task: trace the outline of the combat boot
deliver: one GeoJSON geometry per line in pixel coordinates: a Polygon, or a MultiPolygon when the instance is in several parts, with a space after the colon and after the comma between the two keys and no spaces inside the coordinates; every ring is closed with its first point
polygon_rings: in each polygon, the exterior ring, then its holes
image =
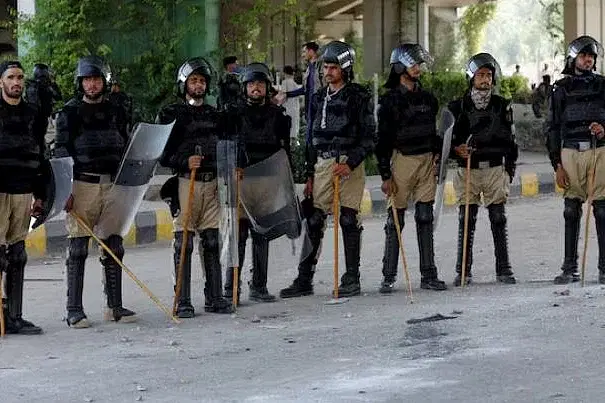
{"type": "Polygon", "coordinates": [[[595,221],[598,243],[599,254],[598,255],[598,267],[599,275],[598,280],[599,284],[605,284],[605,200],[596,200],[593,204],[594,207],[593,212],[595,221]]]}
{"type": "Polygon", "coordinates": [[[338,290],[339,297],[348,297],[360,295],[360,274],[359,270],[360,264],[361,234],[363,229],[359,224],[357,220],[357,211],[346,207],[341,207],[340,225],[342,229],[343,242],[344,246],[346,270],[345,274],[341,278],[341,284],[338,290]]]}
{"type": "Polygon", "coordinates": [[[433,220],[433,208],[432,203],[428,203],[418,202],[415,207],[415,217],[420,261],[421,283],[421,288],[439,291],[447,290],[446,282],[439,280],[434,258],[433,220]]]}
{"type": "MultiPolygon", "coordinates": [[[[241,299],[241,275],[243,268],[247,241],[249,234],[249,226],[247,220],[240,220],[238,231],[239,231],[238,236],[238,276],[237,280],[238,284],[237,291],[238,293],[237,300],[239,306],[241,299]]],[[[223,294],[226,299],[233,300],[233,287],[234,267],[228,267],[226,271],[226,276],[224,290],[223,294]]]]}
{"type": "MultiPolygon", "coordinates": [[[[131,323],[137,320],[136,313],[122,306],[122,269],[104,249],[100,259],[105,271],[105,292],[107,299],[107,307],[104,311],[104,320],[109,321],[113,321],[121,323],[131,323]]],[[[121,261],[124,255],[124,251],[122,238],[116,235],[112,235],[104,242],[121,261]]]]}
{"type": "Polygon", "coordinates": [[[578,199],[572,199],[566,198],[564,201],[565,236],[564,249],[564,261],[561,268],[562,273],[554,278],[554,284],[561,285],[580,281],[580,275],[578,271],[577,260],[578,259],[577,250],[582,212],[582,202],[578,199]]]}
{"type": "MultiPolygon", "coordinates": [[[[394,285],[396,281],[398,268],[399,250],[399,244],[396,226],[394,220],[393,212],[392,208],[389,208],[387,214],[387,220],[384,227],[385,235],[385,243],[383,259],[383,266],[382,270],[383,278],[378,292],[385,294],[394,292],[394,285]]],[[[405,209],[397,209],[397,213],[400,227],[403,229],[405,221],[405,209]]]]}
{"type": "Polygon", "coordinates": [[[20,241],[8,247],[7,255],[8,257],[8,267],[6,275],[7,307],[8,318],[10,318],[8,322],[7,333],[16,333],[26,335],[36,335],[42,333],[42,329],[22,317],[24,280],[24,271],[27,260],[27,256],[25,246],[25,241],[20,241]]]}
{"type": "Polygon", "coordinates": [[[256,302],[275,302],[276,297],[268,292],[266,285],[267,285],[268,262],[269,248],[269,241],[264,237],[256,232],[252,231],[252,258],[253,262],[252,269],[252,279],[249,284],[250,288],[250,292],[249,299],[256,302]]]}
{"type": "Polygon", "coordinates": [[[75,328],[89,328],[90,324],[84,311],[82,302],[83,294],[85,267],[85,263],[88,253],[89,237],[69,238],[68,255],[66,265],[67,289],[67,314],[66,321],[68,326],[75,328]]]}
{"type": "MultiPolygon", "coordinates": [[[[173,257],[175,273],[175,283],[178,281],[180,261],[181,258],[182,248],[185,247],[184,258],[182,269],[182,273],[183,277],[181,281],[181,288],[177,305],[176,315],[180,318],[193,318],[195,315],[195,310],[191,302],[191,258],[193,250],[193,238],[194,234],[188,233],[186,245],[184,242],[184,234],[181,230],[175,233],[174,246],[174,255],[173,257]]],[[[176,293],[177,284],[175,284],[174,288],[176,293]]]]}
{"type": "Polygon", "coordinates": [[[205,294],[205,311],[209,312],[226,314],[233,312],[232,303],[221,295],[223,291],[222,282],[222,272],[220,264],[218,234],[218,229],[208,229],[201,232],[200,248],[203,252],[202,255],[206,275],[205,294]]]}
{"type": "Polygon", "coordinates": [[[506,219],[504,204],[493,204],[488,207],[488,211],[494,243],[494,249],[496,269],[497,281],[506,284],[515,284],[516,282],[509,260],[506,219]]]}
{"type": "MultiPolygon", "coordinates": [[[[465,285],[470,285],[472,282],[472,262],[473,256],[472,251],[478,211],[478,205],[472,203],[469,207],[469,211],[468,230],[466,263],[465,278],[465,285]]],[[[456,269],[457,275],[454,281],[454,286],[458,287],[462,285],[462,270],[463,250],[465,211],[465,205],[460,205],[459,210],[458,245],[457,252],[457,258],[456,269]]]]}

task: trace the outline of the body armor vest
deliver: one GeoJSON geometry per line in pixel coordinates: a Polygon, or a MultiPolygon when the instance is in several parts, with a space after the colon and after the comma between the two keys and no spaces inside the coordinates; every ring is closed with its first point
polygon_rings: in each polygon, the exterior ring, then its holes
{"type": "Polygon", "coordinates": [[[9,106],[2,101],[0,104],[0,166],[4,168],[35,170],[39,169],[41,156],[40,141],[34,131],[35,111],[23,101],[18,106],[9,106]]]}
{"type": "Polygon", "coordinates": [[[316,110],[313,119],[312,144],[319,151],[327,151],[332,149],[334,143],[338,143],[344,153],[349,148],[354,147],[358,141],[358,136],[356,130],[356,117],[352,116],[350,103],[354,103],[355,99],[351,99],[352,94],[349,83],[335,94],[328,95],[326,87],[320,89],[316,99],[316,110]]]}
{"type": "Polygon", "coordinates": [[[183,131],[183,141],[178,146],[176,153],[180,160],[196,154],[196,145],[201,148],[203,159],[200,170],[202,172],[216,172],[217,157],[216,150],[219,137],[219,116],[215,109],[209,106],[205,105],[200,108],[183,105],[179,105],[179,111],[177,115],[179,120],[178,125],[183,131]]]}
{"type": "Polygon", "coordinates": [[[78,120],[77,131],[72,142],[74,154],[74,172],[87,172],[101,174],[116,174],[126,145],[126,140],[120,131],[121,127],[125,127],[125,122],[119,122],[118,115],[109,102],[103,102],[99,104],[90,104],[80,103],[77,108],[77,114],[72,113],[70,117],[78,120]]]}
{"type": "Polygon", "coordinates": [[[428,93],[424,91],[415,92],[407,91],[403,94],[400,89],[395,89],[398,93],[395,99],[396,101],[392,108],[392,113],[394,113],[394,118],[396,134],[394,148],[405,154],[419,154],[433,151],[436,135],[436,117],[437,111],[432,104],[432,96],[428,93]]]}
{"type": "Polygon", "coordinates": [[[283,113],[277,108],[270,106],[265,106],[250,105],[243,108],[241,115],[242,122],[241,129],[241,140],[243,143],[247,166],[263,160],[269,157],[283,147],[279,134],[277,132],[279,115],[283,113]]]}
{"type": "Polygon", "coordinates": [[[565,93],[565,103],[561,118],[562,128],[562,139],[574,141],[589,141],[592,137],[588,126],[593,122],[605,122],[605,95],[603,91],[605,87],[603,80],[599,77],[593,76],[595,79],[587,80],[584,78],[571,78],[562,86],[565,93]]]}
{"type": "Polygon", "coordinates": [[[509,124],[503,121],[504,109],[505,105],[500,99],[495,100],[493,98],[486,109],[482,110],[467,105],[463,105],[463,112],[467,117],[469,125],[469,134],[473,136],[471,141],[471,145],[476,148],[475,155],[478,160],[483,160],[498,159],[503,157],[509,149],[510,145],[513,140],[513,135],[509,124]]]}

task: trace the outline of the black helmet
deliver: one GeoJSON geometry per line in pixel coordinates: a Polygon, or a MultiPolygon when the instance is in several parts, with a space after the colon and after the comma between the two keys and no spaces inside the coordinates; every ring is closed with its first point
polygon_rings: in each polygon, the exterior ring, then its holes
{"type": "Polygon", "coordinates": [[[184,62],[178,70],[176,84],[177,82],[179,96],[185,96],[185,85],[187,80],[192,73],[197,72],[205,77],[207,88],[209,88],[212,79],[215,75],[215,72],[212,66],[207,60],[202,57],[195,57],[184,62]]]}
{"type": "Polygon", "coordinates": [[[325,46],[319,59],[324,63],[331,63],[338,64],[346,75],[346,80],[352,80],[353,66],[355,62],[355,52],[353,48],[345,42],[337,41],[332,41],[325,46]]]}
{"type": "Polygon", "coordinates": [[[603,56],[603,47],[597,40],[590,36],[584,35],[573,40],[568,46],[566,58],[566,64],[562,74],[574,74],[575,62],[576,57],[581,53],[593,54],[595,58],[595,64],[592,69],[596,71],[596,59],[603,56]]]}
{"type": "Polygon", "coordinates": [[[246,66],[241,79],[244,85],[249,82],[254,81],[265,81],[269,86],[272,81],[271,77],[271,73],[267,65],[263,63],[258,62],[254,62],[249,64],[246,66]]]}
{"type": "Polygon", "coordinates": [[[76,86],[79,91],[83,91],[82,84],[82,79],[85,77],[102,77],[105,85],[105,91],[107,91],[111,77],[111,70],[108,64],[104,60],[104,59],[98,56],[86,56],[79,59],[77,65],[75,81],[76,81],[76,86]]]}
{"type": "Polygon", "coordinates": [[[398,64],[403,65],[406,69],[416,64],[432,64],[434,60],[427,50],[424,49],[420,44],[412,43],[404,43],[393,49],[391,53],[390,62],[391,66],[394,66],[398,64]]]}
{"type": "Polygon", "coordinates": [[[52,73],[48,65],[40,63],[38,63],[34,65],[33,72],[33,76],[35,80],[50,80],[52,73]]]}
{"type": "Polygon", "coordinates": [[[494,87],[499,81],[502,75],[500,66],[493,56],[488,53],[480,53],[471,57],[467,63],[466,68],[466,75],[471,83],[474,77],[474,76],[478,70],[485,67],[490,69],[492,71],[493,79],[492,78],[494,87]]]}

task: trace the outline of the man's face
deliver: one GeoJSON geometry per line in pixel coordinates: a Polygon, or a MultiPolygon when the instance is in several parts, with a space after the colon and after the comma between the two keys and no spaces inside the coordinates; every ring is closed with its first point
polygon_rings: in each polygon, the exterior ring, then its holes
{"type": "Polygon", "coordinates": [[[476,72],[473,81],[474,87],[479,90],[487,90],[491,88],[493,83],[493,75],[491,69],[486,67],[482,67],[476,72]]]}
{"type": "Polygon", "coordinates": [[[308,47],[304,47],[303,46],[301,55],[303,60],[307,62],[311,61],[315,53],[313,50],[306,48],[308,47]]]}
{"type": "Polygon", "coordinates": [[[207,85],[205,77],[201,74],[193,72],[188,78],[186,82],[186,92],[191,98],[195,99],[199,99],[203,98],[206,92],[207,85]]]}
{"type": "Polygon", "coordinates": [[[591,71],[593,68],[595,64],[595,56],[592,54],[581,52],[580,52],[576,58],[575,64],[576,68],[582,71],[591,71]]]}
{"type": "Polygon", "coordinates": [[[323,66],[324,80],[329,84],[336,84],[342,81],[342,70],[339,64],[332,63],[324,63],[323,66]]]}
{"type": "Polygon", "coordinates": [[[93,77],[84,77],[82,81],[82,85],[84,92],[85,96],[90,99],[97,99],[102,96],[104,85],[103,77],[95,76],[93,77]]]}
{"type": "Polygon", "coordinates": [[[419,79],[422,74],[422,70],[420,65],[418,64],[414,64],[414,65],[408,68],[407,69],[407,73],[412,79],[417,80],[419,79]]]}
{"type": "Polygon", "coordinates": [[[232,73],[236,70],[237,66],[237,62],[229,64],[226,66],[226,70],[230,73],[232,73]]]}
{"type": "Polygon", "coordinates": [[[10,68],[5,71],[1,78],[2,86],[2,90],[5,95],[10,98],[20,98],[23,92],[24,74],[23,70],[17,67],[13,67],[15,68],[10,68]]]}
{"type": "Polygon", "coordinates": [[[256,81],[251,81],[246,84],[247,95],[250,99],[255,100],[261,100],[265,98],[267,93],[267,85],[265,81],[259,80],[254,80],[256,81]]]}

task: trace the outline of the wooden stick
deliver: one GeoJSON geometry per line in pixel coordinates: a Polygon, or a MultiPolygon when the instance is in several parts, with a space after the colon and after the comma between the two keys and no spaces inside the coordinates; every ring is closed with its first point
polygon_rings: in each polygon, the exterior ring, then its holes
{"type": "Polygon", "coordinates": [[[587,201],[587,209],[585,222],[584,245],[581,268],[581,286],[584,287],[585,285],[585,274],[587,259],[588,244],[589,230],[590,218],[594,196],[594,192],[596,172],[596,141],[594,141],[592,149],[592,167],[591,172],[589,178],[589,189],[587,201]]]}
{"type": "Polygon", "coordinates": [[[87,231],[93,238],[114,260],[122,269],[151,299],[168,317],[176,323],[179,324],[180,322],[171,312],[149,289],[146,285],[137,278],[132,271],[125,266],[122,262],[114,253],[101,239],[96,236],[92,230],[81,217],[72,210],[70,213],[77,221],[79,225],[87,231]]]}
{"type": "Polygon", "coordinates": [[[339,283],[339,222],[340,202],[339,198],[340,184],[340,177],[335,175],[333,179],[334,186],[333,207],[333,214],[334,236],[334,266],[333,273],[334,277],[333,281],[334,283],[334,288],[333,295],[334,299],[339,299],[338,281],[339,283]]]}
{"type": "Polygon", "coordinates": [[[470,209],[470,185],[471,163],[471,157],[469,153],[467,160],[466,170],[465,187],[465,214],[464,221],[463,244],[462,258],[461,279],[461,287],[465,288],[466,276],[467,253],[468,237],[469,211],[470,209]]]}
{"type": "Polygon", "coordinates": [[[238,245],[238,256],[235,257],[236,261],[236,264],[233,269],[233,277],[232,300],[232,308],[234,312],[237,308],[238,301],[239,279],[239,234],[240,212],[240,174],[236,170],[236,232],[235,241],[238,245]]]}
{"type": "Polygon", "coordinates": [[[2,301],[4,297],[3,294],[3,278],[2,271],[0,271],[0,305],[2,305],[0,308],[0,337],[4,337],[5,335],[5,326],[4,307],[2,301]]]}
{"type": "Polygon", "coordinates": [[[186,257],[186,247],[188,240],[188,229],[194,196],[195,183],[195,179],[197,168],[192,168],[190,173],[189,190],[187,204],[183,216],[183,236],[180,254],[179,267],[178,265],[177,271],[176,286],[172,312],[176,316],[179,299],[181,295],[184,272],[184,261],[186,257]]]}

